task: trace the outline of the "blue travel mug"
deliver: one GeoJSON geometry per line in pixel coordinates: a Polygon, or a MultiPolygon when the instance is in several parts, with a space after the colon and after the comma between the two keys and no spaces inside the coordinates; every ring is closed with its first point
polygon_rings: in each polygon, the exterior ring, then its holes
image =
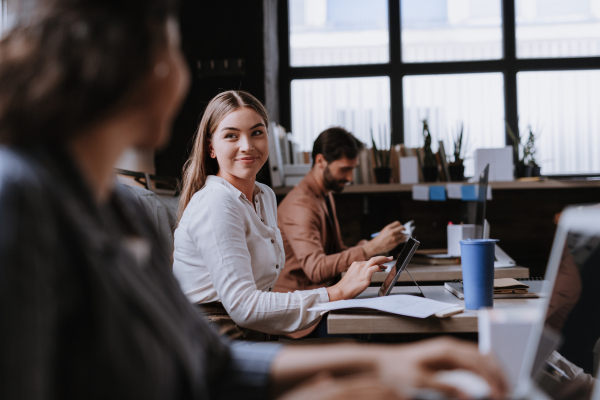
{"type": "Polygon", "coordinates": [[[466,309],[476,310],[482,308],[489,307],[493,307],[493,288],[494,272],[495,250],[495,244],[499,240],[493,239],[460,240],[464,298],[466,309]]]}

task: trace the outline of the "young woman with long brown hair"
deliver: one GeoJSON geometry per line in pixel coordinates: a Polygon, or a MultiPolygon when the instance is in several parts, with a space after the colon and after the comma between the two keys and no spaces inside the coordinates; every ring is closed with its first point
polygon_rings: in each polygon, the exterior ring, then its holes
{"type": "Polygon", "coordinates": [[[227,91],[216,96],[208,105],[199,126],[192,154],[185,168],[180,208],[180,222],[175,234],[174,271],[184,292],[192,302],[202,305],[208,319],[219,325],[221,332],[233,337],[256,340],[265,339],[267,334],[289,333],[306,328],[319,321],[322,312],[312,312],[307,309],[323,302],[353,298],[367,287],[374,272],[381,270],[380,264],[388,261],[388,257],[375,257],[366,262],[355,262],[341,281],[331,287],[285,293],[271,292],[285,263],[285,255],[281,235],[277,225],[277,205],[274,193],[268,186],[256,182],[256,175],[268,158],[268,117],[264,106],[250,94],[242,91],[227,91]]]}

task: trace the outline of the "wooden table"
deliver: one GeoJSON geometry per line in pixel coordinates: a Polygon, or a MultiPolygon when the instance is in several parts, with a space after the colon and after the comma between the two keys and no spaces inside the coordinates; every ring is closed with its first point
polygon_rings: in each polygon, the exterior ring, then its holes
{"type": "MultiPolygon", "coordinates": [[[[473,333],[478,331],[477,318],[477,311],[468,310],[460,314],[445,318],[430,317],[423,319],[407,317],[369,310],[345,311],[332,311],[328,317],[328,333],[333,334],[395,334],[418,333],[473,333]]],[[[442,286],[422,286],[423,293],[428,298],[464,306],[464,301],[460,300],[449,292],[442,286]]],[[[530,308],[538,306],[540,299],[524,298],[526,299],[495,299],[494,308],[504,308],[523,307],[530,308]]],[[[397,286],[392,293],[414,292],[414,287],[397,286]]],[[[378,288],[370,287],[365,292],[376,292],[378,288]]]]}
{"type": "MultiPolygon", "coordinates": [[[[462,279],[462,272],[461,265],[445,265],[441,266],[437,265],[409,264],[408,269],[410,273],[417,282],[449,281],[462,279]]],[[[495,278],[529,278],[529,269],[524,267],[516,266],[517,267],[495,268],[495,278]]],[[[371,283],[382,283],[389,274],[386,272],[377,272],[373,275],[371,283]]],[[[403,272],[399,277],[398,282],[413,282],[407,273],[403,272]]]]}

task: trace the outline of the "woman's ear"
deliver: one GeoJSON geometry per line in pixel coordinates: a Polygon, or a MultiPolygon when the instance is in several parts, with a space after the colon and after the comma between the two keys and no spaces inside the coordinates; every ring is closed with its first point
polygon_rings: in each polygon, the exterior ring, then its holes
{"type": "Polygon", "coordinates": [[[213,147],[211,142],[209,140],[208,148],[209,152],[209,156],[212,158],[216,158],[216,154],[213,147]]]}

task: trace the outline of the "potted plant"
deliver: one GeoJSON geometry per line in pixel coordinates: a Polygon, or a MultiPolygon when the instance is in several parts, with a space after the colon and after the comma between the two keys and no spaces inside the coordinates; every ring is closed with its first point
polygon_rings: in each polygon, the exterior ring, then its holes
{"type": "Polygon", "coordinates": [[[454,147],[453,154],[453,160],[448,164],[448,168],[451,181],[464,181],[464,162],[465,158],[463,154],[464,152],[464,126],[461,122],[460,128],[459,128],[453,138],[453,143],[454,147]]]}
{"type": "MultiPolygon", "coordinates": [[[[390,166],[390,161],[392,141],[391,138],[391,131],[389,137],[389,149],[378,149],[374,140],[373,131],[371,128],[371,135],[374,157],[376,167],[374,169],[375,176],[377,183],[390,183],[391,180],[392,170],[390,166]]],[[[380,135],[381,143],[383,143],[385,139],[386,133],[384,128],[382,136],[380,128],[380,135]]]]}
{"type": "Polygon", "coordinates": [[[423,152],[424,154],[422,171],[425,182],[436,182],[438,178],[438,165],[437,160],[431,148],[432,139],[430,131],[428,125],[427,119],[423,119],[423,130],[422,132],[424,141],[423,152]]]}
{"type": "Polygon", "coordinates": [[[529,133],[527,141],[523,144],[520,139],[520,134],[518,137],[518,128],[516,134],[511,128],[507,121],[506,123],[506,130],[515,145],[513,147],[515,163],[515,177],[519,178],[524,177],[540,176],[541,170],[535,159],[536,148],[535,145],[535,137],[530,125],[529,128],[529,133]]]}
{"type": "Polygon", "coordinates": [[[535,144],[535,140],[536,138],[530,126],[528,127],[529,133],[528,138],[524,146],[524,162],[527,167],[529,167],[527,172],[529,173],[524,176],[539,177],[541,174],[541,167],[537,163],[535,159],[535,155],[537,151],[535,144]]]}

